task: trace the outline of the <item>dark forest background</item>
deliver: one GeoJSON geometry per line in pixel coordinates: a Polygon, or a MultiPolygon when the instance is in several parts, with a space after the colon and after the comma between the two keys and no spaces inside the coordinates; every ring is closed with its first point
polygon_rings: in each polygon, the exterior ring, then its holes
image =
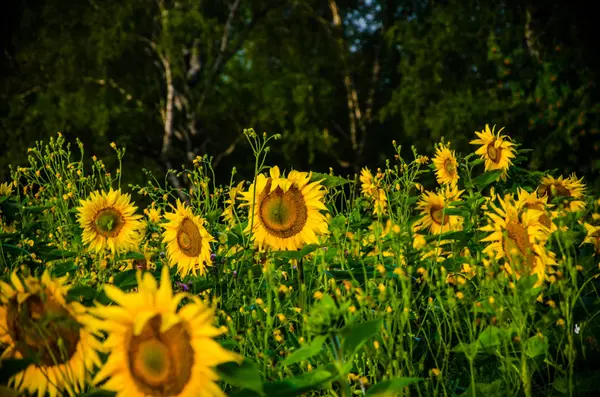
{"type": "Polygon", "coordinates": [[[227,183],[233,166],[246,178],[252,177],[252,154],[241,132],[245,128],[282,134],[283,139],[273,144],[269,162],[283,167],[327,172],[330,167],[342,174],[354,173],[365,165],[375,168],[394,155],[391,141],[395,138],[409,157],[411,144],[430,157],[434,144],[443,136],[461,153],[473,151],[468,142],[487,123],[505,126],[505,132],[533,151],[529,167],[537,169],[557,169],[559,173],[575,172],[597,185],[600,168],[600,112],[598,24],[591,3],[571,1],[457,1],[233,0],[217,1],[195,0],[27,0],[5,5],[0,22],[3,30],[0,87],[0,180],[9,178],[8,164],[25,164],[27,147],[60,131],[72,142],[77,136],[84,142],[87,154],[104,158],[108,167],[116,161],[110,142],[126,147],[124,181],[142,183],[142,166],[157,174],[189,164],[198,155],[211,154],[219,183],[227,183]]]}

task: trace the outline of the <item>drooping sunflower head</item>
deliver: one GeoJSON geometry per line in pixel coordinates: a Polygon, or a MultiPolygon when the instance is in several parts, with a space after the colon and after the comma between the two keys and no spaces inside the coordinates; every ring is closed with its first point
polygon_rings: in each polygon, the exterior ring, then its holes
{"type": "Polygon", "coordinates": [[[525,275],[538,274],[538,285],[545,280],[547,273],[552,271],[547,267],[555,263],[553,254],[544,248],[548,237],[547,229],[539,222],[544,211],[529,209],[520,213],[518,204],[512,195],[508,195],[503,198],[498,195],[499,206],[489,202],[489,209],[486,213],[489,223],[480,230],[492,233],[480,241],[491,243],[482,251],[499,260],[504,259],[504,269],[509,273],[515,272],[518,277],[525,275]]]}
{"type": "MultiPolygon", "coordinates": [[[[576,175],[572,173],[569,177],[565,178],[562,176],[555,178],[550,175],[543,177],[537,190],[540,197],[547,197],[548,201],[552,201],[556,198],[571,198],[578,199],[583,197],[585,189],[585,185],[583,182],[583,178],[577,179],[576,175]]],[[[565,202],[565,210],[572,212],[583,210],[585,207],[585,202],[582,200],[574,200],[565,202]]]]}
{"type": "Polygon", "coordinates": [[[444,233],[450,231],[457,231],[462,229],[463,218],[459,216],[446,214],[445,211],[451,207],[450,202],[459,201],[463,191],[459,191],[456,187],[452,188],[448,185],[437,193],[429,191],[424,192],[417,206],[420,209],[422,216],[420,220],[416,222],[413,228],[416,231],[428,229],[430,233],[435,234],[444,233]]]}
{"type": "Polygon", "coordinates": [[[516,149],[508,136],[500,134],[503,128],[496,133],[494,132],[495,126],[491,128],[486,124],[485,129],[480,132],[474,132],[479,137],[469,143],[482,146],[474,152],[479,155],[481,159],[485,160],[485,171],[496,170],[502,170],[501,179],[505,180],[510,166],[512,165],[512,160],[516,155],[516,149]]]}
{"type": "Polygon", "coordinates": [[[432,161],[436,171],[436,178],[438,183],[442,185],[450,185],[455,186],[458,182],[459,178],[458,171],[458,163],[456,159],[455,152],[449,149],[448,145],[441,144],[436,148],[436,153],[432,161]]]}
{"type": "Polygon", "coordinates": [[[167,252],[169,256],[169,263],[171,267],[177,265],[179,274],[183,277],[190,273],[204,275],[208,266],[212,266],[210,243],[215,241],[204,227],[204,219],[198,216],[194,215],[191,209],[178,200],[174,212],[165,214],[165,218],[170,222],[164,224],[163,242],[167,244],[167,252]]]}
{"type": "Polygon", "coordinates": [[[118,190],[111,189],[107,192],[93,192],[88,200],[81,200],[81,206],[77,208],[78,212],[78,221],[83,230],[82,240],[92,250],[98,252],[106,248],[114,252],[123,251],[133,249],[138,245],[141,237],[140,232],[143,224],[140,220],[140,215],[134,214],[137,208],[131,203],[129,194],[123,194],[118,190]]]}
{"type": "Polygon", "coordinates": [[[104,382],[101,387],[117,393],[117,397],[146,397],[225,396],[217,384],[218,378],[215,367],[226,362],[241,361],[242,357],[226,350],[212,338],[221,335],[224,331],[213,327],[214,312],[198,298],[184,293],[173,293],[168,267],[162,269],[160,287],[150,273],[138,273],[138,292],[126,293],[110,285],[104,286],[107,296],[117,304],[110,306],[99,306],[92,312],[103,320],[98,325],[109,334],[103,345],[110,354],[106,362],[94,379],[95,384],[104,382]],[[189,297],[189,303],[178,309],[182,300],[189,297]]]}
{"type": "Polygon", "coordinates": [[[95,350],[101,347],[93,335],[94,331],[93,322],[83,306],[75,302],[68,304],[64,298],[69,288],[64,284],[65,279],[52,279],[46,270],[41,279],[30,277],[21,280],[15,271],[11,276],[11,284],[0,282],[0,343],[7,346],[0,359],[14,358],[21,359],[32,359],[33,363],[9,379],[9,385],[18,390],[43,395],[46,391],[53,396],[83,392],[87,375],[101,362],[95,350]]]}
{"type": "Polygon", "coordinates": [[[291,171],[286,179],[281,177],[277,168],[277,172],[271,172],[271,176],[267,178],[263,175],[259,175],[248,191],[241,193],[242,198],[247,202],[243,205],[250,207],[249,222],[246,231],[252,233],[255,244],[261,249],[268,247],[275,250],[295,250],[309,244],[318,242],[318,236],[328,233],[327,220],[321,211],[327,211],[324,202],[325,190],[318,180],[311,183],[311,174],[305,172],[291,171]]]}

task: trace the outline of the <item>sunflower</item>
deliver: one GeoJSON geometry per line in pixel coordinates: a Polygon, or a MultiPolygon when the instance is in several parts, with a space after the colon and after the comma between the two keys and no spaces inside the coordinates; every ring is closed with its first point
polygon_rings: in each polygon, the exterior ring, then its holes
{"type": "Polygon", "coordinates": [[[229,193],[229,199],[225,200],[226,207],[221,215],[229,225],[234,226],[237,221],[234,210],[237,198],[243,189],[244,181],[240,181],[237,186],[230,188],[229,193]]]}
{"type": "MultiPolygon", "coordinates": [[[[537,190],[540,197],[547,196],[549,201],[551,201],[558,197],[579,199],[582,198],[585,190],[585,186],[583,182],[583,178],[578,179],[574,173],[567,177],[559,176],[559,178],[555,178],[550,175],[543,177],[537,190]]],[[[572,212],[583,210],[585,207],[585,202],[581,200],[573,200],[565,203],[565,210],[572,212]]]]}
{"type": "Polygon", "coordinates": [[[204,219],[198,216],[195,216],[190,208],[185,206],[181,201],[177,200],[175,211],[174,213],[166,213],[165,217],[169,222],[162,225],[165,229],[163,236],[163,242],[167,244],[167,250],[169,257],[169,263],[171,267],[178,265],[178,272],[184,278],[188,273],[204,275],[206,271],[206,266],[212,266],[211,256],[210,243],[215,241],[204,227],[204,219]]]}
{"type": "Polygon", "coordinates": [[[388,205],[386,192],[382,189],[377,189],[377,191],[374,197],[373,196],[374,202],[374,206],[373,213],[376,217],[385,215],[388,205]]]}
{"type": "Polygon", "coordinates": [[[361,191],[365,197],[373,198],[378,190],[378,186],[370,170],[366,167],[361,170],[361,174],[359,178],[361,185],[361,191]]]}
{"type": "Polygon", "coordinates": [[[150,273],[137,272],[139,292],[126,293],[111,285],[104,285],[105,294],[117,305],[99,306],[91,311],[102,319],[98,326],[109,334],[102,346],[111,354],[92,382],[96,384],[105,383],[100,387],[117,393],[117,397],[143,397],[226,396],[217,384],[218,376],[214,368],[222,363],[234,361],[240,362],[242,357],[223,348],[214,338],[225,332],[212,326],[214,312],[197,297],[184,293],[173,293],[168,267],[163,265],[160,287],[150,273]],[[178,309],[184,297],[190,302],[178,309]]]}
{"type": "Polygon", "coordinates": [[[436,150],[436,154],[432,161],[436,171],[436,178],[438,183],[444,185],[450,185],[455,186],[458,182],[459,178],[458,171],[458,163],[455,156],[455,152],[450,150],[445,144],[440,144],[436,150]]]}
{"type": "Polygon", "coordinates": [[[495,126],[490,130],[489,125],[486,124],[484,131],[474,133],[480,138],[470,141],[471,144],[481,145],[481,147],[474,153],[480,155],[480,158],[485,160],[485,171],[494,170],[502,170],[501,179],[505,181],[509,168],[512,164],[512,160],[516,155],[516,149],[508,136],[500,135],[501,129],[496,133],[494,132],[495,126]]]}
{"type": "Polygon", "coordinates": [[[458,201],[463,191],[459,191],[456,187],[452,188],[448,186],[438,193],[427,191],[423,193],[417,207],[421,210],[422,218],[414,224],[414,231],[429,229],[430,233],[434,234],[438,234],[450,231],[457,231],[462,229],[463,218],[456,215],[449,215],[444,213],[445,210],[453,207],[449,204],[454,201],[458,201]]]}
{"type": "Polygon", "coordinates": [[[84,391],[86,379],[91,371],[100,365],[100,359],[95,350],[101,348],[99,341],[94,337],[94,319],[87,313],[86,308],[76,302],[66,303],[65,298],[68,288],[65,284],[65,278],[52,279],[47,270],[40,279],[28,277],[22,281],[14,271],[11,276],[11,284],[0,282],[0,344],[7,346],[0,359],[32,359],[33,363],[9,379],[9,385],[22,392],[26,391],[31,394],[37,392],[40,397],[47,392],[51,397],[68,394],[72,396],[84,391]]]}
{"type": "Polygon", "coordinates": [[[149,208],[144,209],[144,213],[147,217],[149,222],[152,224],[157,224],[160,222],[161,218],[161,210],[160,208],[156,208],[153,203],[151,207],[149,208]]]}
{"type": "Polygon", "coordinates": [[[547,230],[548,234],[552,233],[558,229],[555,223],[554,225],[553,218],[558,216],[557,211],[552,211],[549,209],[553,206],[547,203],[548,198],[547,196],[539,197],[537,191],[530,193],[519,187],[518,193],[517,206],[520,211],[532,209],[531,210],[543,211],[538,220],[547,230]]]}
{"type": "Polygon", "coordinates": [[[252,232],[255,244],[262,250],[265,246],[275,250],[296,250],[307,244],[318,243],[317,236],[328,233],[328,226],[326,218],[320,211],[327,210],[323,201],[326,192],[319,180],[311,183],[311,173],[291,171],[286,179],[281,177],[277,166],[270,169],[270,176],[258,175],[255,181],[250,187],[248,191],[240,194],[245,201],[242,205],[250,207],[249,222],[245,232],[252,232]],[[253,207],[254,196],[255,202],[253,207]]]}
{"type": "Polygon", "coordinates": [[[5,183],[0,184],[0,196],[10,196],[12,193],[12,183],[5,182],[5,183]]]}
{"type": "Polygon", "coordinates": [[[512,195],[508,195],[503,199],[498,195],[500,206],[497,206],[493,203],[489,203],[490,210],[485,213],[491,222],[479,230],[492,233],[480,241],[491,243],[482,251],[498,260],[504,259],[504,269],[511,275],[514,271],[517,276],[537,274],[538,278],[538,286],[546,279],[546,272],[550,272],[549,265],[555,264],[553,253],[547,251],[544,246],[548,237],[547,230],[539,221],[544,212],[534,209],[530,209],[519,215],[519,209],[512,195]]]}
{"type": "Polygon", "coordinates": [[[596,226],[586,223],[583,224],[587,234],[582,244],[589,243],[594,245],[595,250],[595,254],[600,254],[600,226],[596,226]]]}
{"type": "Polygon", "coordinates": [[[130,194],[122,194],[119,190],[115,191],[111,188],[108,193],[104,192],[93,192],[88,200],[80,200],[81,207],[78,207],[78,221],[83,230],[82,240],[92,250],[98,252],[108,247],[113,252],[134,249],[140,241],[140,231],[142,227],[141,216],[134,214],[137,208],[130,201],[130,194]]]}

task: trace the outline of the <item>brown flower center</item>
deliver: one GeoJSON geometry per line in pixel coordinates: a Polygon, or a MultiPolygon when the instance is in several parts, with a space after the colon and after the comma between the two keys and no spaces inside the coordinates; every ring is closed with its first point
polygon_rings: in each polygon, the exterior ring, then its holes
{"type": "Polygon", "coordinates": [[[526,229],[521,223],[514,221],[509,221],[506,226],[506,232],[502,239],[502,243],[505,254],[509,262],[514,265],[521,265],[526,266],[531,269],[533,268],[535,259],[533,251],[533,247],[529,240],[529,236],[526,229]]]}
{"type": "Polygon", "coordinates": [[[36,295],[30,295],[20,305],[16,297],[9,300],[7,308],[7,324],[8,332],[15,343],[16,350],[24,357],[34,358],[40,366],[53,366],[67,363],[75,354],[80,338],[80,325],[65,308],[52,298],[36,295]]]}
{"type": "Polygon", "coordinates": [[[202,237],[199,229],[191,219],[185,218],[182,222],[177,233],[177,242],[180,250],[188,257],[196,257],[200,255],[202,244],[202,237]]]}
{"type": "Polygon", "coordinates": [[[446,159],[444,163],[444,168],[447,173],[451,176],[454,176],[456,173],[456,166],[453,160],[451,159],[446,159]]]}
{"type": "Polygon", "coordinates": [[[546,213],[545,209],[541,204],[537,203],[529,203],[524,206],[528,209],[537,210],[542,211],[542,214],[539,218],[539,222],[544,226],[549,229],[551,228],[552,224],[551,218],[546,213]]]}
{"type": "Polygon", "coordinates": [[[111,207],[100,210],[97,214],[94,219],[95,228],[96,232],[105,237],[108,238],[114,237],[118,235],[125,224],[125,220],[123,218],[121,213],[112,207],[111,207]]]}
{"type": "Polygon", "coordinates": [[[160,397],[174,396],[180,394],[190,380],[194,359],[194,355],[189,333],[182,324],[177,324],[161,334],[160,329],[162,321],[160,315],[156,315],[147,322],[139,335],[132,335],[129,344],[128,355],[130,372],[139,391],[146,395],[160,397]]]}
{"type": "Polygon", "coordinates": [[[571,191],[561,184],[557,183],[553,183],[549,185],[540,185],[538,189],[539,196],[548,195],[549,202],[550,201],[557,197],[571,197],[571,191]]]}
{"type": "Polygon", "coordinates": [[[433,221],[440,225],[448,225],[449,223],[449,216],[444,214],[444,207],[434,206],[432,206],[430,210],[430,215],[433,221]]]}
{"type": "Polygon", "coordinates": [[[279,186],[268,194],[271,186],[271,179],[269,179],[262,194],[258,199],[259,211],[259,217],[266,230],[272,235],[282,238],[288,238],[296,235],[301,232],[307,221],[308,217],[308,212],[303,195],[297,187],[293,185],[285,192],[279,186]]]}
{"type": "Polygon", "coordinates": [[[487,154],[490,160],[495,163],[497,164],[499,163],[501,158],[502,148],[500,147],[496,148],[495,145],[495,141],[494,139],[487,147],[487,154]]]}

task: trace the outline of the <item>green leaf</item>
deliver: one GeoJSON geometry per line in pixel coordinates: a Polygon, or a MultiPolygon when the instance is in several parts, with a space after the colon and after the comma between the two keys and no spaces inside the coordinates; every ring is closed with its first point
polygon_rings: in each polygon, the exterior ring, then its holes
{"type": "Polygon", "coordinates": [[[310,344],[304,346],[290,354],[281,364],[285,366],[297,363],[319,354],[322,350],[322,346],[327,338],[327,336],[317,336],[310,344]]]}
{"type": "Polygon", "coordinates": [[[275,258],[282,258],[299,260],[303,258],[303,257],[321,247],[320,245],[316,244],[310,244],[297,251],[278,251],[274,253],[275,258]]]}
{"type": "Polygon", "coordinates": [[[382,322],[382,318],[359,323],[354,323],[349,325],[342,330],[342,335],[344,339],[342,346],[344,352],[353,355],[365,344],[367,340],[373,337],[381,332],[382,322]]]}
{"type": "Polygon", "coordinates": [[[128,289],[137,286],[137,269],[131,269],[119,273],[114,276],[114,285],[122,289],[128,289]]]}
{"type": "Polygon", "coordinates": [[[240,364],[233,362],[231,362],[219,365],[217,368],[218,373],[223,380],[231,385],[258,392],[259,394],[263,394],[263,383],[261,375],[256,363],[250,360],[246,359],[240,364]]]}
{"type": "Polygon", "coordinates": [[[47,252],[40,253],[41,256],[47,261],[51,261],[55,260],[75,257],[79,255],[77,252],[67,251],[58,249],[54,249],[47,252]]]}
{"type": "Polygon", "coordinates": [[[479,346],[484,349],[486,348],[493,347],[500,345],[504,336],[506,335],[506,330],[493,326],[489,326],[479,335],[478,340],[479,346]]]}
{"type": "Polygon", "coordinates": [[[324,187],[330,188],[343,185],[351,182],[353,182],[349,180],[341,177],[320,173],[313,172],[312,175],[311,182],[322,180],[321,183],[324,187]]]}
{"type": "Polygon", "coordinates": [[[242,390],[236,393],[230,394],[230,397],[257,397],[261,396],[274,397],[289,397],[298,396],[315,389],[328,382],[332,381],[338,374],[335,369],[331,364],[322,368],[307,372],[297,376],[279,381],[271,382],[263,384],[264,395],[248,389],[242,390]]]}
{"type": "Polygon", "coordinates": [[[490,397],[503,397],[508,396],[508,391],[505,387],[502,380],[498,379],[491,383],[475,383],[474,386],[470,386],[465,393],[464,396],[469,397],[483,396],[490,397]]]}
{"type": "Polygon", "coordinates": [[[480,175],[472,180],[473,185],[482,190],[487,186],[493,182],[498,180],[503,171],[501,170],[493,170],[483,173],[485,174],[480,175]]]}
{"type": "Polygon", "coordinates": [[[543,355],[547,353],[549,347],[548,343],[548,339],[546,337],[542,337],[535,335],[526,340],[524,344],[524,351],[527,356],[531,358],[534,358],[538,356],[543,355]]]}
{"type": "Polygon", "coordinates": [[[79,300],[80,296],[87,300],[93,300],[96,296],[98,292],[95,288],[88,286],[77,286],[70,288],[67,294],[67,299],[69,302],[79,300]]]}
{"type": "Polygon", "coordinates": [[[403,377],[378,383],[369,388],[368,392],[366,394],[367,397],[382,396],[392,395],[392,393],[400,394],[405,387],[423,380],[422,378],[417,378],[403,377]]]}
{"type": "Polygon", "coordinates": [[[138,252],[128,252],[127,254],[120,256],[117,259],[117,261],[122,260],[145,260],[145,257],[142,253],[138,252]]]}
{"type": "Polygon", "coordinates": [[[61,277],[67,274],[68,273],[73,272],[77,270],[77,267],[73,261],[69,261],[67,262],[61,263],[53,266],[52,269],[52,275],[55,277],[61,277]]]}

